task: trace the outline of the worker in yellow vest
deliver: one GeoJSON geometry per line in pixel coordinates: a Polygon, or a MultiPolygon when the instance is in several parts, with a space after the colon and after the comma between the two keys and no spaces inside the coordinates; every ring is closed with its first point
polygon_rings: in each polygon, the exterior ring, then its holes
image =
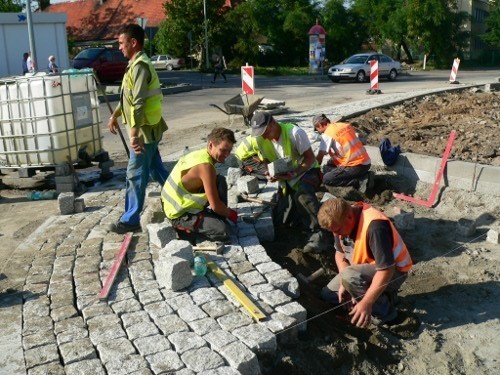
{"type": "Polygon", "coordinates": [[[317,219],[317,215],[320,205],[315,193],[321,185],[321,176],[319,166],[314,156],[308,136],[302,128],[290,123],[277,123],[269,113],[260,111],[254,114],[251,120],[250,125],[253,137],[258,137],[270,141],[274,149],[273,155],[268,155],[270,163],[280,158],[290,158],[294,167],[292,172],[271,178],[271,181],[279,181],[286,186],[286,193],[279,199],[276,219],[288,224],[288,214],[293,211],[300,221],[310,232],[307,244],[303,248],[304,252],[321,253],[331,248],[330,234],[320,228],[317,219]]]}
{"type": "Polygon", "coordinates": [[[267,168],[271,156],[267,156],[275,153],[271,142],[261,137],[254,137],[250,135],[241,141],[240,145],[236,148],[235,155],[240,162],[243,175],[251,175],[261,180],[267,180],[268,171],[267,168]]]}
{"type": "Polygon", "coordinates": [[[158,149],[163,133],[167,130],[167,126],[162,116],[162,103],[163,97],[158,76],[155,69],[147,56],[143,51],[145,32],[138,24],[128,24],[119,35],[119,48],[129,61],[122,83],[120,102],[107,123],[111,134],[116,134],[119,126],[116,119],[121,116],[123,122],[126,126],[130,141],[130,156],[127,171],[125,203],[125,212],[117,222],[110,225],[108,230],[121,234],[140,229],[140,214],[143,209],[146,189],[150,176],[162,186],[169,175],[163,164],[158,149]]]}
{"type": "Polygon", "coordinates": [[[237,212],[227,207],[227,184],[224,176],[216,175],[215,162],[223,163],[232,151],[233,146],[236,142],[234,134],[231,130],[223,128],[215,128],[208,136],[206,148],[188,153],[180,158],[164,185],[161,193],[163,208],[166,215],[170,220],[175,228],[193,238],[199,235],[213,241],[226,241],[230,239],[230,228],[225,219],[230,219],[233,223],[237,223],[237,212]]]}
{"type": "Polygon", "coordinates": [[[351,305],[351,322],[359,327],[364,327],[373,322],[377,324],[386,323],[394,320],[398,316],[394,305],[398,290],[406,279],[408,273],[412,266],[412,260],[408,250],[400,235],[390,220],[384,214],[367,204],[360,202],[354,205],[349,205],[345,200],[338,198],[332,198],[323,203],[318,213],[318,220],[321,227],[333,233],[335,237],[335,260],[339,273],[321,292],[323,299],[336,305],[347,303],[351,305]]]}
{"type": "Polygon", "coordinates": [[[371,166],[371,160],[363,144],[350,124],[343,122],[331,122],[329,118],[323,114],[313,117],[313,125],[316,131],[321,132],[321,140],[317,158],[320,166],[326,153],[331,157],[323,168],[323,184],[326,186],[352,186],[356,188],[360,188],[360,181],[366,177],[371,166]]]}

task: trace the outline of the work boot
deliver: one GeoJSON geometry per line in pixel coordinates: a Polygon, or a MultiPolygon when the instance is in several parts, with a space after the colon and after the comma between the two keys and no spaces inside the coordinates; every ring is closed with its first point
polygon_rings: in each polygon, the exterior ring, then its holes
{"type": "Polygon", "coordinates": [[[304,247],[302,251],[305,253],[311,253],[320,254],[332,249],[333,247],[333,239],[331,235],[327,232],[323,230],[319,230],[311,235],[307,243],[304,247]]]}
{"type": "Polygon", "coordinates": [[[386,293],[383,293],[379,298],[373,306],[372,312],[372,316],[371,320],[374,325],[380,325],[391,322],[397,318],[397,311],[392,302],[386,293]]]}
{"type": "Polygon", "coordinates": [[[113,232],[119,234],[124,234],[130,232],[134,232],[141,229],[141,225],[129,225],[124,223],[120,221],[116,222],[118,223],[113,223],[108,226],[108,231],[113,232]]]}

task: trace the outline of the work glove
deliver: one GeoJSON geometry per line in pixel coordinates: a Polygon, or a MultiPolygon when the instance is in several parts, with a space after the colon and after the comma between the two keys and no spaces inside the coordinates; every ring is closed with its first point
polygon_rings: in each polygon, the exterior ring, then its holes
{"type": "Polygon", "coordinates": [[[236,224],[238,219],[238,216],[237,211],[230,209],[230,213],[228,217],[228,219],[232,221],[232,222],[236,224]]]}

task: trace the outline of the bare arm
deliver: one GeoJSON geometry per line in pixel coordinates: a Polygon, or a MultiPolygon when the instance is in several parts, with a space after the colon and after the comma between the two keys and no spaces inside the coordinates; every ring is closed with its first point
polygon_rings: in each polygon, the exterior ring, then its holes
{"type": "Polygon", "coordinates": [[[298,175],[299,175],[305,172],[311,168],[314,164],[316,160],[316,159],[312,150],[312,148],[308,148],[303,154],[304,158],[302,162],[295,171],[298,175]]]}
{"type": "Polygon", "coordinates": [[[217,214],[225,217],[229,217],[231,213],[231,209],[226,206],[221,200],[218,193],[217,189],[216,180],[216,172],[214,167],[209,164],[201,164],[197,166],[199,176],[202,181],[204,190],[208,200],[209,204],[213,211],[217,214]]]}
{"type": "Polygon", "coordinates": [[[324,151],[320,150],[319,152],[318,150],[318,153],[316,157],[316,159],[321,166],[323,159],[326,154],[326,151],[324,151]]]}
{"type": "Polygon", "coordinates": [[[371,284],[366,293],[361,300],[359,300],[350,313],[352,316],[351,322],[359,327],[365,327],[370,323],[372,310],[373,305],[375,302],[385,290],[387,285],[392,278],[396,267],[394,266],[388,268],[376,271],[371,284]]]}

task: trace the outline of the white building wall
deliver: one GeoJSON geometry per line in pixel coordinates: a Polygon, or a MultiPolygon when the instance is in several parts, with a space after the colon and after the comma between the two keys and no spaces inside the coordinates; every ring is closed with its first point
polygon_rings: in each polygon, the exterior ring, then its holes
{"type": "MultiPolygon", "coordinates": [[[[67,13],[33,13],[32,15],[36,55],[36,61],[37,71],[47,71],[48,62],[48,58],[51,54],[56,57],[56,64],[63,69],[69,67],[69,61],[66,29],[67,13]]],[[[2,77],[22,74],[22,63],[23,53],[30,51],[28,27],[25,13],[0,13],[0,77],[2,77]]]]}

